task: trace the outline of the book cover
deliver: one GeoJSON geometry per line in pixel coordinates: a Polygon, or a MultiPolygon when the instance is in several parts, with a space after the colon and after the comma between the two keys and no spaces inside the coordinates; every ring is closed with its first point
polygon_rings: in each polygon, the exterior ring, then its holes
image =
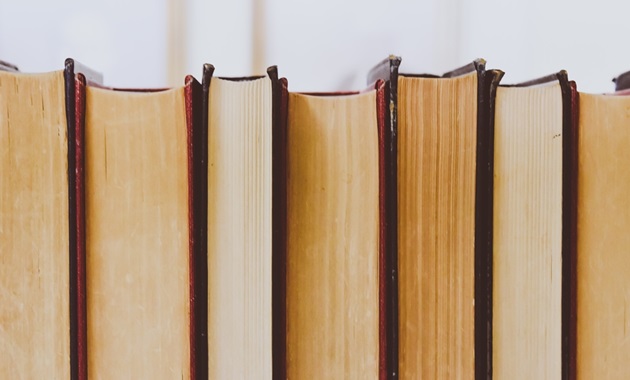
{"type": "Polygon", "coordinates": [[[384,280],[381,284],[380,292],[381,306],[381,323],[384,327],[385,337],[380,340],[385,343],[381,345],[381,368],[385,370],[387,374],[381,374],[382,378],[397,379],[398,369],[398,306],[397,289],[398,285],[397,238],[397,214],[398,210],[397,197],[397,98],[398,71],[402,58],[395,56],[390,56],[375,66],[368,74],[368,83],[375,83],[380,80],[385,82],[385,90],[381,98],[385,104],[379,108],[379,122],[381,126],[379,132],[381,155],[380,163],[381,227],[382,276],[384,280]]]}

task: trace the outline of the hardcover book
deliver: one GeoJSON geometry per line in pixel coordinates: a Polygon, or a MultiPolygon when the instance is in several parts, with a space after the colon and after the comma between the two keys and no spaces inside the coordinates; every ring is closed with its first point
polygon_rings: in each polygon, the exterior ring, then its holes
{"type": "Polygon", "coordinates": [[[397,283],[392,286],[395,299],[392,324],[397,331],[393,334],[396,353],[391,356],[390,373],[392,377],[413,378],[471,377],[484,378],[491,376],[491,322],[492,220],[492,144],[494,95],[497,83],[502,74],[498,71],[485,71],[485,62],[479,61],[439,77],[432,75],[400,74],[397,69],[399,61],[393,57],[371,72],[371,76],[390,80],[390,148],[396,178],[389,178],[388,188],[396,187],[389,205],[397,210],[394,229],[397,241],[388,255],[396,266],[389,272],[397,276],[397,283]]]}
{"type": "Polygon", "coordinates": [[[199,257],[196,236],[197,223],[193,208],[196,198],[193,172],[199,138],[200,86],[192,77],[186,77],[186,86],[162,90],[118,90],[92,85],[79,75],[76,81],[77,140],[83,147],[77,160],[85,165],[76,182],[84,184],[82,211],[85,222],[84,249],[79,255],[79,287],[83,287],[83,299],[79,301],[79,320],[83,330],[79,345],[84,345],[78,354],[85,359],[80,369],[82,378],[203,378],[197,367],[203,366],[204,346],[198,336],[204,329],[199,320],[197,264],[199,257]]]}
{"type": "MultiPolygon", "coordinates": [[[[71,237],[75,232],[70,226],[72,218],[69,207],[72,190],[68,177],[71,166],[69,159],[69,139],[65,112],[64,79],[63,71],[39,74],[24,74],[12,71],[0,71],[0,196],[0,303],[0,317],[2,328],[0,350],[0,372],[4,378],[71,378],[71,312],[70,308],[71,288],[70,256],[72,247],[71,237]]],[[[4,69],[14,69],[5,64],[4,69]]]]}
{"type": "MultiPolygon", "coordinates": [[[[611,94],[606,95],[579,93],[578,162],[578,235],[577,258],[577,319],[576,366],[578,378],[618,379],[626,377],[630,370],[630,343],[626,338],[628,327],[628,305],[630,260],[627,253],[630,246],[630,236],[627,232],[630,227],[630,213],[628,209],[628,188],[630,184],[630,173],[627,169],[627,163],[630,158],[627,147],[630,142],[630,112],[630,96],[611,94]]],[[[617,90],[625,90],[624,85],[617,90]]]]}
{"type": "Polygon", "coordinates": [[[384,145],[382,139],[386,106],[383,81],[377,81],[372,88],[362,93],[339,93],[319,94],[289,93],[287,133],[287,236],[286,261],[286,378],[343,378],[382,379],[386,377],[384,350],[386,339],[383,307],[387,305],[382,289],[385,281],[383,223],[384,214],[383,173],[384,145]]]}
{"type": "Polygon", "coordinates": [[[283,293],[285,223],[286,223],[285,190],[286,160],[283,156],[286,118],[281,117],[282,90],[275,66],[268,69],[268,76],[237,78],[212,77],[214,67],[207,64],[204,68],[204,113],[203,162],[207,162],[202,169],[203,193],[207,196],[203,210],[207,249],[207,274],[208,374],[213,379],[252,378],[269,379],[282,377],[285,362],[273,357],[283,356],[284,322],[283,293]]]}
{"type": "Polygon", "coordinates": [[[81,169],[76,161],[76,127],[74,115],[75,94],[73,90],[75,69],[94,81],[100,81],[100,76],[68,59],[65,70],[39,74],[23,74],[13,65],[0,61],[0,148],[0,260],[2,264],[0,271],[0,305],[0,319],[3,323],[0,353],[0,373],[7,378],[79,378],[78,308],[77,267],[78,241],[83,231],[76,210],[77,188],[76,172],[81,169]]]}
{"type": "Polygon", "coordinates": [[[577,95],[574,83],[568,81],[566,72],[562,72],[518,85],[499,86],[496,97],[494,143],[493,298],[492,326],[493,340],[493,377],[498,379],[509,378],[544,378],[567,379],[574,362],[569,343],[574,337],[574,290],[572,286],[576,239],[576,146],[577,95]]]}

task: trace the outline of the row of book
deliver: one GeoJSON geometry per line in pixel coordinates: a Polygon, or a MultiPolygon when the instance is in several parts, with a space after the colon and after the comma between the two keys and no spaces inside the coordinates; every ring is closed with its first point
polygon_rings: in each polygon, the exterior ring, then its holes
{"type": "Polygon", "coordinates": [[[617,78],[617,92],[603,95],[579,93],[565,71],[518,85],[502,85],[500,70],[487,70],[482,59],[441,76],[398,73],[400,58],[391,56],[373,68],[365,91],[337,93],[294,93],[273,66],[265,77],[215,78],[213,65],[204,65],[201,83],[189,75],[182,87],[169,89],[118,89],[103,87],[99,75],[69,59],[63,71],[25,75],[9,64],[0,63],[0,373],[3,378],[275,379],[562,378],[621,378],[630,372],[629,308],[630,282],[630,170],[630,96],[630,73],[617,78]]]}

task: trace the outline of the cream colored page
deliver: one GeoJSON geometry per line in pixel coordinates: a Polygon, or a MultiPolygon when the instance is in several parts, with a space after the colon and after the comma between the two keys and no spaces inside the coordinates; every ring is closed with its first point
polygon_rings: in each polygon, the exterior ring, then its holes
{"type": "Polygon", "coordinates": [[[560,86],[557,82],[546,86],[519,88],[498,87],[496,99],[494,153],[493,330],[493,379],[560,379],[562,375],[561,363],[562,313],[562,150],[563,106],[560,86]]]}
{"type": "Polygon", "coordinates": [[[53,378],[66,379],[70,378],[69,297],[69,263],[67,129],[65,112],[63,72],[29,75],[0,72],[0,379],[38,379],[53,378]]]}
{"type": "Polygon", "coordinates": [[[477,118],[477,75],[475,73],[452,79],[442,79],[399,77],[398,140],[398,241],[399,299],[399,369],[401,379],[474,379],[474,329],[475,177],[477,118]]]}
{"type": "Polygon", "coordinates": [[[359,95],[327,97],[319,97],[290,93],[289,98],[288,149],[288,235],[287,262],[287,378],[294,379],[378,379],[379,310],[378,295],[378,237],[379,219],[378,144],[375,91],[359,95]]]}
{"type": "Polygon", "coordinates": [[[580,93],[578,165],[578,241],[577,264],[577,379],[625,379],[630,372],[630,198],[630,166],[630,97],[595,95],[580,93]]]}
{"type": "Polygon", "coordinates": [[[190,377],[189,340],[189,281],[187,145],[183,88],[153,93],[125,93],[87,87],[85,138],[87,253],[88,377],[92,379],[185,379],[190,377]]]}
{"type": "Polygon", "coordinates": [[[271,292],[271,244],[272,222],[271,218],[272,108],[271,81],[267,78],[235,82],[213,77],[210,88],[208,151],[208,310],[209,378],[214,379],[272,379],[271,292]]]}

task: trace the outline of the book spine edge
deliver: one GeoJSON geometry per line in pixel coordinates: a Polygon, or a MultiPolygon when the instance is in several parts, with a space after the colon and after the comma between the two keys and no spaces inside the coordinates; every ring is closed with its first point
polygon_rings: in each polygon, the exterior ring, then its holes
{"type": "Polygon", "coordinates": [[[268,68],[268,74],[272,84],[272,280],[272,378],[277,379],[286,379],[286,283],[287,217],[287,146],[288,132],[287,128],[288,116],[288,81],[284,78],[279,78],[276,66],[268,68]]]}
{"type": "Polygon", "coordinates": [[[475,64],[478,75],[477,114],[477,144],[475,214],[475,319],[475,380],[492,379],[493,359],[492,315],[493,237],[493,188],[494,166],[494,121],[496,90],[503,74],[500,70],[485,70],[485,62],[479,60],[475,64]]]}

